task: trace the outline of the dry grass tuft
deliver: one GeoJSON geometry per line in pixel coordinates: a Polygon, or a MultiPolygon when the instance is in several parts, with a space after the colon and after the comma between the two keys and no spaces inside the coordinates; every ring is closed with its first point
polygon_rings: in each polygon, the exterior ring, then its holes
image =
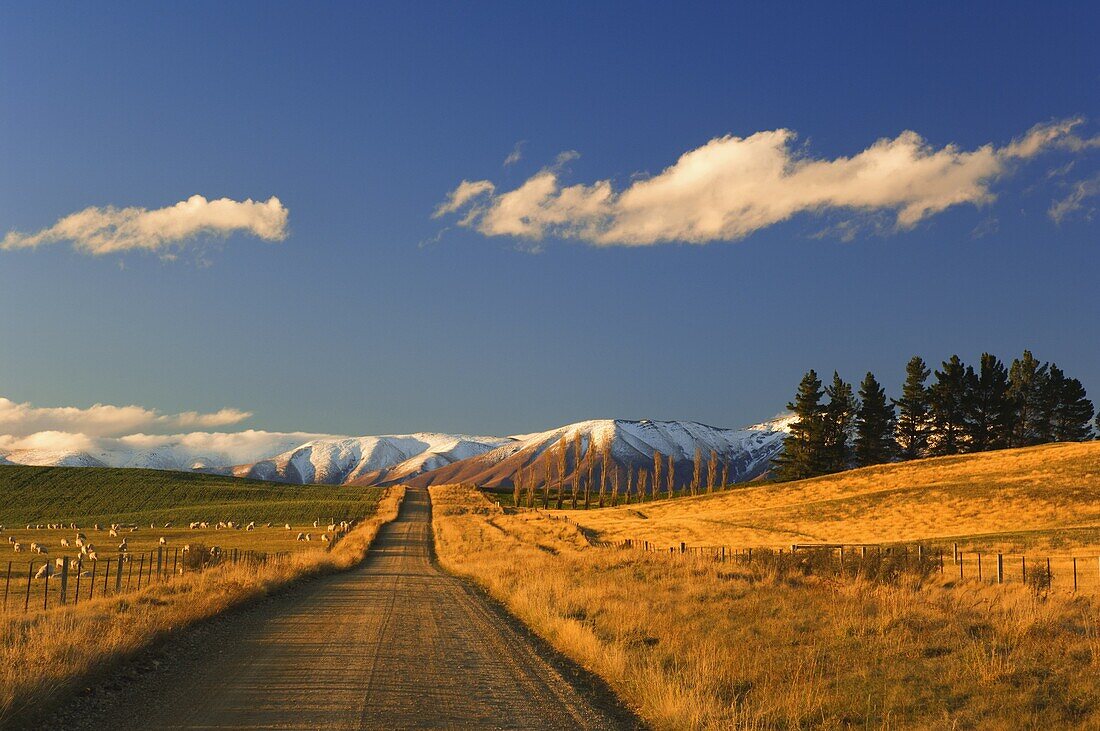
{"type": "Polygon", "coordinates": [[[44,705],[81,679],[152,643],[159,637],[284,587],[301,578],[350,568],[363,559],[380,527],[396,517],[404,492],[403,486],[389,489],[374,514],[362,521],[328,552],[314,551],[296,554],[284,561],[264,566],[239,563],[185,576],[117,597],[95,599],[72,606],[0,618],[0,726],[4,720],[44,705]]]}
{"type": "Polygon", "coordinates": [[[665,555],[592,547],[575,527],[529,512],[505,512],[468,487],[432,487],[438,555],[448,569],[477,580],[529,626],[575,660],[601,676],[646,720],[658,729],[869,728],[1095,728],[1100,726],[1100,683],[1097,679],[1100,613],[1091,599],[1053,595],[1046,601],[1021,585],[999,586],[902,577],[896,584],[790,575],[782,576],[707,560],[671,560],[665,555]]]}

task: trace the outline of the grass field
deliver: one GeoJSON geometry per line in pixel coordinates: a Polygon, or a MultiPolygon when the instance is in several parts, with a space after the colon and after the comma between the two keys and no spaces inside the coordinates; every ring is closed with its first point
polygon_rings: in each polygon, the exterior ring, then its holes
{"type": "MultiPolygon", "coordinates": [[[[36,602],[26,614],[21,606],[0,616],[0,728],[12,719],[47,707],[72,689],[96,683],[95,674],[164,635],[281,588],[304,577],[349,568],[362,560],[381,526],[396,517],[405,489],[397,487],[373,491],[374,499],[355,502],[363,520],[329,551],[320,550],[320,543],[310,543],[313,548],[263,564],[251,562],[227,563],[202,571],[189,572],[166,581],[155,581],[137,590],[110,596],[97,595],[93,600],[41,610],[36,602]]],[[[269,533],[222,530],[215,537],[219,546],[228,547],[234,539],[248,541],[246,548],[262,546],[285,533],[271,528],[269,533]]],[[[249,511],[261,515],[254,483],[249,486],[249,511]]],[[[306,520],[317,504],[302,503],[297,520],[306,520]]],[[[191,503],[197,511],[207,505],[198,494],[191,503]]],[[[100,470],[89,469],[86,484],[93,484],[100,470]]],[[[142,538],[129,540],[134,547],[144,545],[142,538]]],[[[273,547],[283,548],[281,536],[273,547]]]]}
{"type": "Polygon", "coordinates": [[[0,524],[10,527],[30,523],[75,522],[83,526],[96,523],[177,524],[204,520],[214,523],[220,520],[247,522],[305,525],[316,519],[322,520],[361,517],[371,512],[382,491],[377,488],[334,485],[292,485],[193,473],[134,469],[0,466],[0,524]]]}
{"type": "Polygon", "coordinates": [[[1002,551],[1006,553],[1065,553],[1073,549],[1095,554],[1100,548],[1100,442],[1060,444],[917,461],[867,468],[803,481],[740,486],[715,494],[623,506],[612,509],[567,511],[570,517],[609,540],[632,538],[668,545],[678,544],[781,547],[797,543],[836,543],[957,542],[968,551],[1002,551]]]}
{"type": "MultiPolygon", "coordinates": [[[[554,646],[600,676],[655,729],[1022,729],[1094,729],[1100,727],[1100,612],[1093,598],[1057,593],[1044,597],[1019,584],[998,586],[945,576],[904,575],[894,584],[861,579],[777,574],[760,567],[593,546],[574,525],[531,511],[501,510],[469,487],[432,487],[438,555],[448,570],[473,578],[554,646]]],[[[808,517],[796,511],[798,496],[823,498],[828,527],[847,509],[830,511],[828,496],[859,495],[866,487],[836,485],[838,479],[764,488],[761,501],[801,517],[803,533],[812,527],[808,517]]],[[[737,495],[675,501],[667,528],[656,518],[654,537],[681,535],[685,525],[709,540],[727,530],[751,531],[719,513],[716,528],[703,508],[737,495]]],[[[617,518],[627,520],[635,536],[643,519],[620,509],[569,515],[613,533],[617,518]]],[[[877,520],[852,515],[863,531],[905,527],[903,520],[882,514],[877,520]]],[[[768,537],[775,525],[758,532],[734,535],[768,537]]],[[[767,510],[745,520],[767,518],[767,510]]]]}

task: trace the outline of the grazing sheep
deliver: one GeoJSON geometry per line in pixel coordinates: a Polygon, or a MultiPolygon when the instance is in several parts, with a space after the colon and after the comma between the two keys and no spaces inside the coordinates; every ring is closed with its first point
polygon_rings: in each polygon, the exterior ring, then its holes
{"type": "Polygon", "coordinates": [[[209,526],[208,522],[204,521],[203,520],[200,524],[200,528],[205,529],[209,527],[209,526]]]}
{"type": "Polygon", "coordinates": [[[48,555],[49,552],[47,548],[43,545],[35,543],[32,543],[31,546],[32,551],[44,555],[48,555]]]}
{"type": "Polygon", "coordinates": [[[327,533],[323,534],[322,533],[321,540],[322,542],[329,543],[330,539],[327,533]]]}
{"type": "Polygon", "coordinates": [[[284,527],[287,531],[291,530],[291,525],[288,523],[286,523],[284,527]]]}
{"type": "Polygon", "coordinates": [[[115,528],[111,528],[109,532],[109,536],[112,537],[116,537],[118,536],[118,532],[115,528]]]}
{"type": "Polygon", "coordinates": [[[222,552],[220,548],[216,545],[211,547],[210,551],[210,555],[216,558],[220,556],[222,552]]]}
{"type": "Polygon", "coordinates": [[[133,526],[129,529],[131,533],[135,532],[138,530],[136,526],[133,526]]]}
{"type": "Polygon", "coordinates": [[[74,543],[76,547],[80,548],[84,546],[85,545],[85,541],[84,540],[80,538],[76,538],[74,543]]]}
{"type": "Polygon", "coordinates": [[[182,549],[182,553],[187,554],[191,552],[191,548],[190,544],[185,544],[182,549]]]}
{"type": "Polygon", "coordinates": [[[68,547],[70,546],[70,542],[66,538],[62,538],[61,540],[60,538],[60,543],[61,547],[68,547]]]}
{"type": "Polygon", "coordinates": [[[78,539],[86,541],[87,537],[85,533],[81,532],[77,532],[76,537],[78,539]]]}
{"type": "Polygon", "coordinates": [[[246,526],[245,530],[248,531],[253,531],[255,528],[255,522],[251,522],[246,526]]]}
{"type": "Polygon", "coordinates": [[[118,546],[118,551],[123,552],[128,550],[127,540],[124,537],[122,541],[118,546]]]}
{"type": "Polygon", "coordinates": [[[15,552],[22,552],[23,550],[22,544],[16,542],[13,544],[13,548],[15,552]]]}
{"type": "Polygon", "coordinates": [[[306,533],[305,536],[305,540],[308,541],[312,541],[312,538],[310,533],[306,533]]]}
{"type": "Polygon", "coordinates": [[[313,526],[314,528],[319,527],[319,522],[318,520],[314,520],[313,522],[313,526]]]}
{"type": "Polygon", "coordinates": [[[159,538],[159,545],[163,546],[167,544],[166,538],[162,536],[162,537],[159,538]]]}
{"type": "Polygon", "coordinates": [[[172,526],[172,522],[170,521],[169,521],[165,523],[163,527],[165,528],[169,528],[172,526]]]}
{"type": "Polygon", "coordinates": [[[98,531],[102,530],[100,524],[96,523],[93,526],[93,530],[98,531]]]}
{"type": "MultiPolygon", "coordinates": [[[[272,523],[270,522],[266,522],[264,527],[269,528],[273,527],[272,526],[272,523]]],[[[2,530],[2,526],[0,526],[0,530],[2,530]]]]}
{"type": "Polygon", "coordinates": [[[328,533],[329,532],[334,532],[336,529],[336,524],[334,523],[330,523],[327,528],[328,533]]]}
{"type": "Polygon", "coordinates": [[[8,538],[8,542],[11,543],[15,543],[16,541],[15,537],[13,536],[9,536],[8,538]]]}
{"type": "Polygon", "coordinates": [[[35,574],[35,579],[40,579],[49,576],[53,576],[56,572],[51,565],[48,563],[42,566],[35,574]]]}
{"type": "Polygon", "coordinates": [[[198,528],[200,524],[198,521],[194,521],[190,523],[189,524],[189,529],[194,530],[198,528]]]}
{"type": "Polygon", "coordinates": [[[305,536],[306,534],[302,532],[299,532],[296,537],[296,541],[302,541],[306,540],[305,536]]]}

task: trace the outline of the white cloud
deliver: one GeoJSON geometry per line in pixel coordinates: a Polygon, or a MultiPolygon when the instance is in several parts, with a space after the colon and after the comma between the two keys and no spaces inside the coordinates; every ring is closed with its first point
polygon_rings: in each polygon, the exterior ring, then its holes
{"type": "Polygon", "coordinates": [[[515,143],[515,144],[512,150],[503,162],[503,166],[507,167],[518,162],[523,158],[522,149],[526,141],[522,140],[515,143]]]}
{"type": "Polygon", "coordinates": [[[101,207],[90,207],[62,218],[52,226],[32,234],[9,231],[0,243],[2,249],[34,248],[43,244],[71,241],[76,249],[85,253],[97,255],[133,250],[160,251],[202,235],[227,236],[235,232],[246,232],[268,241],[277,241],[286,238],[288,211],[276,196],[264,201],[236,201],[226,198],[208,200],[199,194],[186,200],[160,209],[101,207]]]}
{"type": "Polygon", "coordinates": [[[891,213],[894,229],[908,229],[928,217],[959,204],[983,205],[995,200],[989,184],[1010,171],[1013,162],[1030,158],[1051,147],[1077,151],[1094,145],[1094,140],[1081,140],[1071,132],[1082,120],[1074,119],[1038,125],[1004,147],[987,144],[967,152],[952,144],[936,150],[915,132],[907,131],[892,139],[881,139],[856,155],[828,160],[801,156],[794,147],[795,133],[785,129],[759,132],[747,137],[723,136],[682,155],[679,160],[656,176],[635,181],[619,192],[608,179],[590,184],[562,185],[560,167],[570,156],[535,174],[514,190],[498,193],[491,180],[463,181],[436,210],[435,217],[466,210],[459,223],[490,236],[503,235],[537,240],[549,235],[582,240],[597,245],[647,245],[677,241],[696,243],[738,239],[801,213],[822,213],[837,209],[864,214],[891,213]]]}
{"type": "Polygon", "coordinates": [[[207,429],[237,424],[251,417],[252,413],[232,408],[224,408],[212,413],[186,412],[175,414],[165,414],[136,405],[120,406],[98,403],[88,408],[68,407],[38,407],[28,403],[18,403],[0,396],[0,434],[12,438],[22,438],[42,432],[74,433],[90,437],[116,437],[140,431],[159,432],[184,429],[207,429]]]}
{"type": "MultiPolygon", "coordinates": [[[[1081,180],[1074,184],[1071,193],[1064,198],[1054,202],[1048,211],[1048,215],[1055,223],[1059,224],[1070,215],[1084,208],[1086,199],[1100,196],[1100,174],[1089,179],[1081,180]]],[[[1087,218],[1091,219],[1095,212],[1095,208],[1089,208],[1086,214],[1087,218]]]]}
{"type": "Polygon", "coordinates": [[[481,196],[490,195],[495,191],[495,185],[489,181],[472,181],[463,180],[455,189],[448,194],[447,199],[438,206],[433,215],[433,219],[457,211],[481,196]]]}

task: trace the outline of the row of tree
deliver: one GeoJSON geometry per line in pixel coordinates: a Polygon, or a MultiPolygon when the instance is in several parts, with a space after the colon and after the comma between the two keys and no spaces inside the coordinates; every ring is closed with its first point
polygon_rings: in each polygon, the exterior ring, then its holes
{"type": "Polygon", "coordinates": [[[802,379],[794,400],[788,406],[798,417],[784,443],[784,451],[772,462],[777,479],[800,479],[856,467],[924,457],[967,453],[1061,441],[1083,441],[1093,438],[1093,406],[1079,380],[1069,377],[1054,363],[1041,363],[1027,350],[1008,367],[990,353],[983,354],[976,369],[953,355],[934,372],[934,383],[926,383],[933,373],[919,356],[908,362],[901,398],[890,401],[874,375],[868,371],[857,393],[834,371],[832,383],[825,387],[812,369],[802,379]]]}
{"type": "Polygon", "coordinates": [[[541,502],[542,508],[563,508],[567,500],[574,510],[580,503],[586,510],[594,503],[599,507],[641,501],[674,497],[677,493],[695,495],[729,486],[729,463],[721,460],[713,449],[705,459],[701,449],[695,449],[691,481],[678,485],[674,457],[654,450],[652,470],[620,464],[611,457],[609,450],[596,448],[577,432],[570,441],[564,436],[545,451],[539,460],[517,470],[512,478],[514,503],[518,506],[534,507],[541,502]]]}

